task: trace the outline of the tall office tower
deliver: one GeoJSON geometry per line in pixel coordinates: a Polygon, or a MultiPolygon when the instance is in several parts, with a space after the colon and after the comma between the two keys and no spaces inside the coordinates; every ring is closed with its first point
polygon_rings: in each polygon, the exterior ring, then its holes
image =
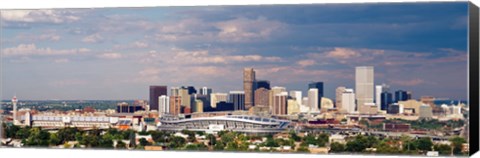
{"type": "Polygon", "coordinates": [[[300,113],[300,104],[298,104],[298,102],[294,99],[288,99],[287,102],[287,114],[290,115],[300,113]]]}
{"type": "Polygon", "coordinates": [[[203,113],[203,101],[198,99],[196,100],[195,101],[195,110],[193,112],[199,113],[203,113]]]}
{"type": "Polygon", "coordinates": [[[199,94],[203,95],[207,95],[208,96],[212,93],[212,89],[211,88],[203,87],[200,89],[200,93],[199,94]]]}
{"type": "Polygon", "coordinates": [[[243,77],[244,86],[245,100],[245,108],[248,109],[253,106],[254,106],[254,88],[255,76],[255,72],[253,68],[244,68],[243,77]]]}
{"type": "Polygon", "coordinates": [[[394,102],[398,103],[400,101],[404,101],[408,100],[407,92],[402,90],[399,90],[395,91],[395,100],[394,102]]]}
{"type": "Polygon", "coordinates": [[[270,85],[270,81],[264,80],[257,80],[255,83],[255,89],[264,88],[268,90],[272,89],[271,88],[270,85]]]}
{"type": "Polygon", "coordinates": [[[169,110],[171,115],[177,115],[181,113],[181,100],[182,102],[181,96],[170,96],[169,102],[170,100],[169,106],[170,106],[169,110]]]}
{"type": "Polygon", "coordinates": [[[278,94],[277,93],[274,97],[273,104],[273,115],[286,115],[287,113],[287,103],[288,93],[286,92],[282,92],[278,94]]]}
{"type": "Polygon", "coordinates": [[[356,108],[355,101],[355,94],[353,90],[354,89],[345,89],[345,90],[342,94],[342,108],[348,112],[349,113],[354,113],[355,111],[355,106],[356,108]]]}
{"type": "Polygon", "coordinates": [[[313,112],[318,112],[320,110],[317,106],[319,105],[318,93],[318,89],[314,88],[312,88],[308,90],[308,106],[310,107],[310,111],[313,112]]]}
{"type": "Polygon", "coordinates": [[[150,110],[159,110],[158,103],[159,103],[158,100],[159,96],[163,95],[167,95],[167,86],[150,86],[150,99],[149,97],[150,110]]]}
{"type": "MultiPolygon", "coordinates": [[[[300,104],[308,107],[309,107],[308,104],[309,106],[308,97],[304,97],[302,99],[302,104],[300,104]]],[[[308,96],[308,94],[306,95],[308,96]]]]}
{"type": "Polygon", "coordinates": [[[323,89],[324,85],[323,82],[311,82],[313,83],[309,83],[308,86],[309,89],[316,88],[318,90],[317,95],[318,102],[317,100],[318,105],[316,106],[318,109],[319,111],[321,108],[321,98],[324,97],[324,87],[323,89]]]}
{"type": "Polygon", "coordinates": [[[14,96],[11,101],[12,101],[13,107],[13,120],[14,124],[17,124],[17,105],[18,101],[16,96],[14,96]]]}
{"type": "Polygon", "coordinates": [[[342,108],[342,95],[346,88],[347,87],[339,86],[341,87],[337,87],[335,93],[336,91],[335,96],[335,105],[337,110],[341,110],[342,108]]]}
{"type": "Polygon", "coordinates": [[[170,97],[166,96],[167,95],[163,95],[159,97],[159,109],[158,111],[160,116],[164,114],[166,114],[170,113],[170,97]]]}
{"type": "Polygon", "coordinates": [[[378,109],[380,112],[381,108],[381,100],[382,86],[380,85],[376,85],[375,88],[375,105],[380,109],[378,109]]]}
{"type": "Polygon", "coordinates": [[[180,96],[182,101],[181,102],[183,107],[186,107],[191,109],[191,97],[189,93],[187,88],[183,87],[179,90],[179,96],[180,96]]]}
{"type": "Polygon", "coordinates": [[[360,67],[356,67],[355,76],[355,81],[356,99],[357,103],[358,111],[362,111],[359,109],[365,106],[362,106],[366,103],[371,103],[373,102],[374,88],[374,68],[370,66],[362,66],[360,67]]]}
{"type": "Polygon", "coordinates": [[[412,91],[407,91],[407,100],[413,99],[412,98],[412,94],[413,96],[412,91]]]}
{"type": "Polygon", "coordinates": [[[255,106],[262,107],[269,107],[269,96],[270,90],[267,89],[263,87],[262,87],[255,90],[255,106]]]}
{"type": "Polygon", "coordinates": [[[228,100],[228,94],[226,93],[212,93],[210,96],[210,102],[211,104],[209,105],[213,108],[216,108],[217,104],[218,103],[224,101],[222,102],[227,102],[228,100]]]}
{"type": "Polygon", "coordinates": [[[242,91],[230,91],[229,98],[229,102],[234,104],[234,110],[245,110],[245,93],[242,91]]]}
{"type": "Polygon", "coordinates": [[[286,92],[286,88],[285,87],[281,87],[275,86],[276,87],[272,87],[269,93],[269,108],[271,112],[273,109],[273,102],[274,96],[283,92],[286,92]]]}
{"type": "Polygon", "coordinates": [[[300,91],[290,91],[290,92],[289,96],[294,99],[297,103],[299,105],[303,104],[302,103],[302,92],[300,91]]]}
{"type": "Polygon", "coordinates": [[[381,93],[381,97],[380,102],[381,102],[380,107],[381,105],[381,110],[388,110],[389,105],[393,103],[393,101],[392,94],[390,92],[386,91],[385,91],[381,93]]]}
{"type": "Polygon", "coordinates": [[[179,87],[172,87],[170,92],[170,96],[179,96],[180,95],[180,91],[179,93],[180,89],[179,87]]]}

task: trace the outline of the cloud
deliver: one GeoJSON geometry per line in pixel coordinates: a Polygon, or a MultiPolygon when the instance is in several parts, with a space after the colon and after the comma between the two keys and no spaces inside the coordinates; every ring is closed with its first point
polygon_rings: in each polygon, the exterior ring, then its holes
{"type": "Polygon", "coordinates": [[[55,23],[55,24],[67,22],[71,22],[80,20],[79,16],[74,15],[74,12],[65,10],[4,10],[1,15],[1,19],[6,21],[7,22],[18,22],[33,23],[37,22],[42,23],[55,23]]]}
{"type": "Polygon", "coordinates": [[[315,65],[316,61],[315,63],[315,60],[307,59],[308,60],[303,60],[297,61],[297,64],[301,66],[301,67],[305,67],[315,65]]]}
{"type": "Polygon", "coordinates": [[[174,62],[181,62],[181,61],[189,63],[204,64],[212,63],[215,64],[224,64],[242,62],[278,62],[282,60],[280,57],[270,56],[262,56],[257,54],[243,55],[235,55],[223,54],[213,55],[208,52],[210,51],[204,50],[191,51],[181,50],[177,50],[175,54],[176,55],[173,55],[174,62]]]}
{"type": "Polygon", "coordinates": [[[104,53],[97,56],[98,57],[104,59],[119,59],[123,57],[123,55],[119,53],[104,53]]]}
{"type": "Polygon", "coordinates": [[[3,53],[5,57],[22,56],[49,56],[68,55],[72,55],[83,54],[91,51],[90,50],[90,49],[85,48],[73,49],[58,49],[60,50],[49,48],[51,47],[43,48],[37,48],[35,44],[21,44],[16,47],[7,48],[3,49],[3,53]]]}
{"type": "Polygon", "coordinates": [[[341,48],[337,47],[333,49],[335,50],[330,51],[326,53],[326,57],[334,58],[339,59],[347,59],[361,56],[360,53],[352,49],[345,48],[341,48]]]}
{"type": "Polygon", "coordinates": [[[137,48],[147,48],[149,46],[148,43],[137,41],[136,41],[132,44],[137,48]]]}
{"type": "Polygon", "coordinates": [[[220,22],[214,25],[219,29],[218,37],[221,41],[234,42],[245,42],[263,40],[269,39],[273,35],[279,32],[287,26],[280,22],[276,21],[269,20],[264,17],[259,17],[256,19],[250,19],[242,17],[231,20],[220,22]]]}
{"type": "Polygon", "coordinates": [[[69,61],[69,59],[64,58],[62,59],[55,59],[54,62],[57,63],[68,63],[69,61]]]}
{"type": "Polygon", "coordinates": [[[35,34],[21,34],[15,37],[15,41],[25,41],[29,42],[44,41],[58,41],[62,38],[57,34],[53,33],[49,32],[50,33],[39,34],[41,35],[35,34]]]}
{"type": "Polygon", "coordinates": [[[82,42],[89,43],[98,43],[103,41],[104,39],[100,34],[96,33],[91,35],[90,35],[83,38],[82,41],[82,42]]]}
{"type": "Polygon", "coordinates": [[[409,80],[390,80],[390,84],[391,83],[395,85],[406,86],[418,86],[416,85],[424,84],[425,82],[424,80],[420,79],[413,79],[409,80]]]}
{"type": "Polygon", "coordinates": [[[86,80],[76,79],[66,79],[62,80],[59,80],[50,82],[49,85],[57,88],[64,87],[77,86],[82,85],[86,85],[88,82],[86,80]]]}

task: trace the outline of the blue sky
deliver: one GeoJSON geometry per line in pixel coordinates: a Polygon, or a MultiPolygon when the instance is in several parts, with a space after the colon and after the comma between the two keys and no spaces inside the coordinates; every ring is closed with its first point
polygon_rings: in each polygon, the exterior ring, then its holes
{"type": "Polygon", "coordinates": [[[270,80],[273,86],[285,86],[289,90],[306,90],[309,81],[324,81],[326,97],[334,99],[335,88],[339,86],[354,87],[354,66],[375,66],[375,84],[387,83],[393,89],[412,90],[415,98],[425,95],[455,99],[467,99],[467,16],[468,2],[449,3],[350,4],[285,5],[170,7],[34,10],[2,11],[3,29],[2,41],[3,65],[3,99],[8,99],[15,94],[21,99],[148,99],[148,85],[159,85],[178,86],[187,85],[212,87],[216,93],[242,89],[242,67],[254,67],[257,72],[257,78],[270,80]]]}

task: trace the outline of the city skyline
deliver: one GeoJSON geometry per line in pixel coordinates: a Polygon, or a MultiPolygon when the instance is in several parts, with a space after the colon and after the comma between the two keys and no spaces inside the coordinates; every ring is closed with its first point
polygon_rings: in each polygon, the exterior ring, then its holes
{"type": "Polygon", "coordinates": [[[20,100],[25,99],[43,100],[48,99],[94,100],[113,99],[148,99],[148,86],[153,85],[166,85],[169,92],[171,87],[189,86],[213,88],[213,92],[225,92],[243,90],[243,67],[254,67],[257,80],[269,80],[272,87],[280,86],[307,94],[309,82],[323,82],[325,97],[334,99],[337,86],[355,87],[355,66],[375,66],[374,85],[385,83],[391,86],[392,92],[398,90],[412,91],[415,99],[425,95],[441,98],[466,99],[467,93],[467,5],[463,3],[437,3],[433,4],[407,4],[391,5],[379,4],[264,6],[260,9],[256,6],[176,7],[134,8],[82,9],[2,11],[3,29],[2,45],[3,61],[3,99],[8,100],[16,93],[20,100]],[[369,17],[355,14],[368,14],[376,18],[369,17]],[[449,9],[447,13],[438,8],[449,9]],[[328,15],[335,15],[334,20],[328,15]]]}

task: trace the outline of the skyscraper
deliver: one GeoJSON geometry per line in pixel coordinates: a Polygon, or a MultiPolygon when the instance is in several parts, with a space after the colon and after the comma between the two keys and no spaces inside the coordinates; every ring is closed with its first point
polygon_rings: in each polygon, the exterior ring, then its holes
{"type": "Polygon", "coordinates": [[[404,101],[408,100],[408,96],[406,91],[401,90],[397,90],[396,92],[395,90],[395,100],[394,102],[404,101]]]}
{"type": "Polygon", "coordinates": [[[413,99],[412,98],[412,94],[413,96],[412,91],[407,91],[407,100],[413,99]]]}
{"type": "Polygon", "coordinates": [[[388,106],[393,103],[392,94],[390,92],[386,91],[385,91],[381,93],[381,99],[380,103],[381,101],[380,107],[381,105],[381,110],[388,110],[388,106]]]}
{"type": "Polygon", "coordinates": [[[276,87],[272,87],[269,93],[269,103],[270,111],[274,110],[273,109],[274,96],[283,92],[286,92],[286,88],[285,87],[281,87],[275,86],[276,87]]]}
{"type": "Polygon", "coordinates": [[[149,98],[150,110],[159,110],[158,103],[159,103],[158,98],[162,95],[167,95],[167,86],[150,86],[150,96],[149,98]]]}
{"type": "Polygon", "coordinates": [[[17,124],[17,105],[18,101],[16,96],[15,95],[12,99],[13,109],[13,123],[16,124],[17,124]]]}
{"type": "Polygon", "coordinates": [[[159,108],[158,112],[160,116],[161,115],[165,114],[170,113],[170,97],[166,96],[167,95],[163,95],[159,97],[159,108]]]}
{"type": "Polygon", "coordinates": [[[245,110],[245,93],[242,91],[230,91],[229,98],[229,102],[234,104],[234,110],[245,110]]]}
{"type": "Polygon", "coordinates": [[[318,90],[317,95],[317,99],[318,99],[317,101],[318,105],[316,105],[319,111],[321,108],[321,98],[324,97],[324,87],[323,89],[324,85],[323,82],[313,82],[308,85],[309,90],[310,89],[315,88],[318,90]]]}
{"type": "Polygon", "coordinates": [[[353,90],[354,89],[345,89],[345,90],[342,94],[342,108],[348,112],[349,113],[354,113],[355,111],[355,106],[356,108],[355,101],[355,94],[353,90]]]}
{"type": "Polygon", "coordinates": [[[179,92],[180,88],[178,87],[172,87],[170,92],[170,96],[178,96],[181,94],[179,92]]]}
{"type": "Polygon", "coordinates": [[[255,72],[253,68],[244,68],[243,77],[244,86],[245,100],[245,108],[248,109],[253,106],[254,106],[254,88],[255,76],[255,72]]]}
{"type": "Polygon", "coordinates": [[[200,89],[200,93],[199,94],[203,95],[207,95],[208,96],[212,93],[212,89],[207,87],[203,87],[200,89]]]}
{"type": "Polygon", "coordinates": [[[193,112],[199,113],[203,113],[203,101],[198,99],[196,99],[195,102],[195,110],[193,112]]]}
{"type": "Polygon", "coordinates": [[[170,109],[169,107],[170,112],[168,112],[172,115],[176,115],[180,114],[181,110],[181,97],[179,96],[170,96],[170,100],[169,98],[170,104],[169,102],[170,109]]]}
{"type": "Polygon", "coordinates": [[[383,85],[376,85],[375,88],[375,103],[378,108],[378,110],[382,110],[382,98],[381,100],[382,96],[381,97],[382,93],[383,92],[387,91],[389,90],[389,86],[385,84],[381,84],[383,85]]]}
{"type": "Polygon", "coordinates": [[[342,95],[346,88],[347,87],[340,86],[342,87],[338,87],[336,88],[335,105],[337,110],[341,110],[342,108],[342,95]]]}
{"type": "Polygon", "coordinates": [[[255,92],[255,106],[264,107],[269,107],[269,92],[271,91],[263,87],[256,89],[255,92]]]}
{"type": "Polygon", "coordinates": [[[297,103],[297,105],[301,105],[302,103],[302,91],[290,91],[290,92],[289,96],[294,99],[297,103]]]}
{"type": "Polygon", "coordinates": [[[286,92],[281,92],[280,94],[276,94],[274,97],[273,108],[273,115],[286,115],[287,113],[287,101],[288,93],[286,92]]]}
{"type": "Polygon", "coordinates": [[[210,96],[210,101],[211,105],[209,105],[213,108],[216,108],[217,104],[218,103],[224,101],[222,102],[227,102],[228,100],[228,94],[226,93],[212,93],[210,96]]]}
{"type": "Polygon", "coordinates": [[[311,112],[316,112],[320,110],[318,107],[319,103],[317,102],[319,102],[318,95],[318,89],[314,88],[312,88],[308,90],[308,105],[310,109],[311,112]]]}
{"type": "Polygon", "coordinates": [[[183,87],[179,90],[179,96],[180,96],[182,101],[181,102],[181,103],[183,107],[187,107],[191,109],[191,97],[187,88],[183,87]]]}
{"type": "Polygon", "coordinates": [[[361,67],[356,67],[355,76],[355,85],[356,95],[355,93],[357,103],[358,111],[361,111],[360,108],[364,107],[365,103],[373,103],[374,87],[374,68],[370,66],[359,66],[361,67]]]}

